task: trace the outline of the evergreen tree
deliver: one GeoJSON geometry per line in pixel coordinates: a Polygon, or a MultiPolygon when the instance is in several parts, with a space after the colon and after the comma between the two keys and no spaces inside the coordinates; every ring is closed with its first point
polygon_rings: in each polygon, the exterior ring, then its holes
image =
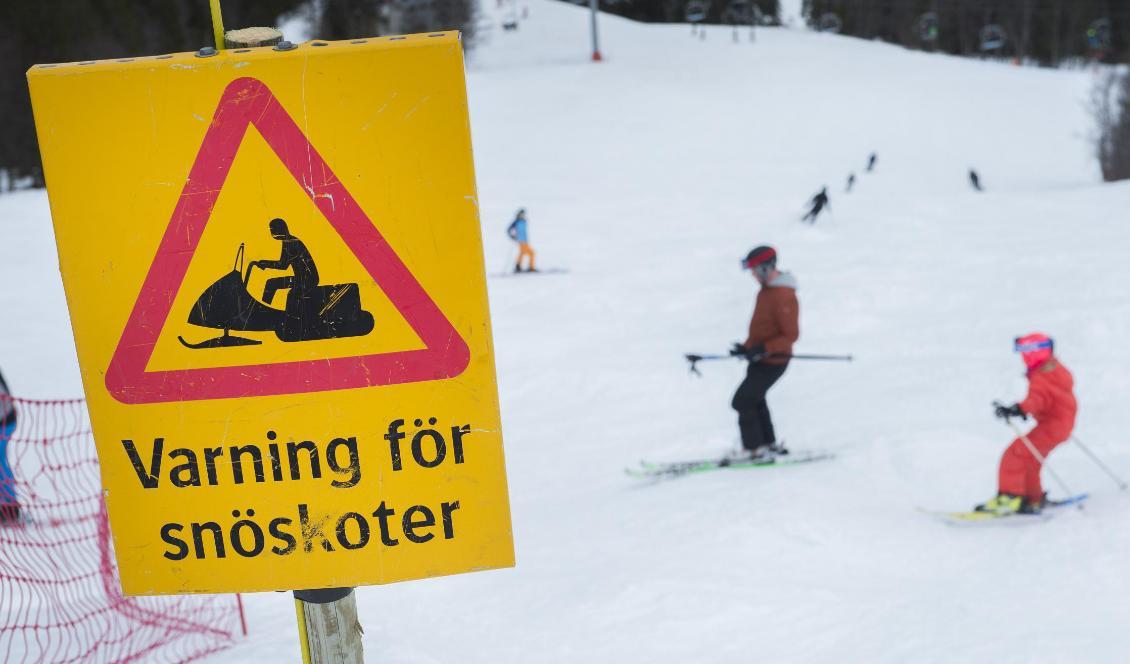
{"type": "Polygon", "coordinates": [[[823,15],[835,14],[842,24],[841,33],[868,39],[878,39],[915,49],[934,50],[957,55],[985,55],[1012,58],[1053,66],[1069,60],[1100,59],[1110,62],[1127,62],[1130,57],[1130,3],[1120,0],[803,0],[804,14],[809,25],[818,29],[823,15]],[[1004,38],[1002,47],[987,51],[983,49],[982,30],[995,25],[1004,38]],[[923,18],[932,13],[937,27],[936,38],[922,29],[923,18]]]}
{"type": "MultiPolygon", "coordinates": [[[[672,22],[684,22],[688,0],[599,0],[599,10],[639,21],[663,23],[672,22]]],[[[737,0],[751,6],[756,6],[767,24],[780,24],[780,0],[737,0]]],[[[709,7],[705,23],[724,23],[728,14],[727,9],[734,4],[735,0],[709,0],[709,7]]]]}
{"type": "MultiPolygon", "coordinates": [[[[15,178],[29,178],[36,187],[44,184],[25,73],[33,64],[118,58],[195,50],[212,42],[212,29],[208,3],[201,0],[162,0],[155,2],[138,2],[134,0],[6,0],[0,3],[0,118],[0,167],[10,187],[15,178]]],[[[275,25],[279,16],[298,7],[304,0],[224,0],[223,8],[226,27],[248,27],[254,25],[275,25]]]]}
{"type": "Polygon", "coordinates": [[[331,40],[364,38],[379,35],[381,2],[377,0],[322,0],[322,2],[311,5],[313,16],[313,34],[318,38],[331,40]]]}
{"type": "Polygon", "coordinates": [[[456,30],[462,32],[464,48],[470,48],[474,42],[476,0],[322,0],[311,5],[316,35],[320,38],[333,40],[352,39],[393,34],[404,34],[456,30]]]}

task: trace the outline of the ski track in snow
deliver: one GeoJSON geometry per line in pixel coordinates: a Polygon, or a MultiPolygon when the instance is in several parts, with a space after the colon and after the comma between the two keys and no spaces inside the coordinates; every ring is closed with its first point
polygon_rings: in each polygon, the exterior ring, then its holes
{"type": "MultiPolygon", "coordinates": [[[[601,16],[603,64],[588,63],[588,13],[570,5],[529,0],[530,17],[516,34],[487,29],[467,68],[488,273],[509,267],[515,252],[503,233],[515,209],[527,207],[539,263],[571,270],[552,277],[489,280],[518,562],[515,569],[358,590],[368,658],[380,662],[1121,662],[1128,651],[1130,503],[1076,448],[1062,447],[1051,460],[1073,490],[1092,492],[1087,507],[1032,527],[964,530],[941,526],[914,508],[964,509],[991,495],[1008,430],[992,418],[989,402],[1023,395],[1022,367],[1010,348],[1014,334],[1047,330],[1075,375],[1081,405],[1077,433],[1115,468],[1130,473],[1122,398],[1130,387],[1123,350],[1130,320],[1127,208],[1130,185],[1099,185],[1085,109],[1090,71],[1050,71],[910,52],[897,47],[798,30],[760,29],[755,43],[732,43],[728,29],[713,26],[701,43],[683,26],[644,25],[601,16]],[[795,448],[829,449],[837,460],[791,468],[710,473],[646,486],[621,472],[638,461],[704,457],[735,445],[737,423],[727,403],[743,372],[736,362],[705,363],[702,378],[688,376],[682,353],[722,351],[744,333],[756,289],[738,260],[758,243],[774,243],[800,283],[802,352],[853,352],[854,364],[795,363],[770,396],[779,432],[795,448]],[[827,183],[832,209],[814,228],[797,224],[805,200],[827,183]],[[967,186],[967,168],[978,169],[988,191],[978,195],[967,186]],[[842,194],[848,171],[857,173],[855,193],[842,194]],[[862,169],[872,149],[880,155],[875,173],[862,169]]],[[[81,388],[44,193],[0,195],[4,247],[0,362],[14,390],[26,397],[74,397],[81,388]]],[[[247,595],[249,639],[208,661],[293,661],[297,655],[293,605],[287,594],[247,595]]]]}

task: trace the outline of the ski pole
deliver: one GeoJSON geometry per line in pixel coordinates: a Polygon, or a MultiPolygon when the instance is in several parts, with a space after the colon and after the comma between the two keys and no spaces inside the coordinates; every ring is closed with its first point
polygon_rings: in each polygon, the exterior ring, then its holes
{"type": "MultiPolygon", "coordinates": [[[[1030,453],[1038,460],[1042,468],[1046,470],[1068,497],[1076,495],[1069,488],[1059,475],[1054,472],[1046,462],[1046,458],[1038,450],[1025,434],[1012,422],[1010,418],[1005,417],[1005,421],[1027,448],[1030,453]]],[[[1082,509],[1083,504],[1079,502],[1079,509],[1082,509]]]]}
{"type": "Polygon", "coordinates": [[[849,354],[839,355],[817,354],[764,354],[749,356],[727,354],[723,355],[713,354],[704,355],[698,354],[686,354],[685,358],[690,364],[689,368],[690,372],[696,375],[701,375],[696,364],[701,361],[708,361],[743,358],[755,362],[765,359],[792,359],[818,361],[853,361],[853,356],[849,354]]]}
{"type": "Polygon", "coordinates": [[[789,355],[770,355],[767,357],[776,358],[783,358],[805,360],[840,361],[853,361],[853,355],[849,354],[838,355],[816,354],[793,354],[789,355]]]}
{"type": "Polygon", "coordinates": [[[697,369],[697,363],[701,361],[708,361],[730,359],[735,359],[739,357],[734,355],[712,355],[686,354],[685,358],[689,363],[689,369],[690,373],[701,376],[701,372],[697,369]]]}
{"type": "Polygon", "coordinates": [[[1127,482],[1122,479],[1107,466],[1076,436],[1072,435],[1071,440],[1093,461],[1116,483],[1120,490],[1126,491],[1128,487],[1127,482]]]}

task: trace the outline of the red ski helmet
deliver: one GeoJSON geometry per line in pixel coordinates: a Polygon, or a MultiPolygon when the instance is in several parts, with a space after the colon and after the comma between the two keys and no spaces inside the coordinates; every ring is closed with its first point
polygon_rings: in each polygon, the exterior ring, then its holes
{"type": "Polygon", "coordinates": [[[760,276],[767,275],[776,268],[777,254],[776,250],[772,247],[766,245],[762,245],[755,248],[749,252],[742,262],[742,269],[752,270],[760,276]]]}
{"type": "Polygon", "coordinates": [[[1033,369],[1039,366],[1052,357],[1054,349],[1054,340],[1045,334],[1041,333],[1032,333],[1024,336],[1017,337],[1014,342],[1014,350],[1019,353],[1028,368],[1033,369]]]}

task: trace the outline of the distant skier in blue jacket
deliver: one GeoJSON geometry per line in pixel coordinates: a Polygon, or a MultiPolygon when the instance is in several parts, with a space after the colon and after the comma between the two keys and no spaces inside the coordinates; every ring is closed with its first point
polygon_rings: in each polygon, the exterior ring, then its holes
{"type": "Polygon", "coordinates": [[[2,375],[0,375],[0,523],[17,521],[20,513],[20,507],[15,488],[15,477],[8,460],[8,445],[16,426],[17,415],[16,406],[2,375]]]}
{"type": "Polygon", "coordinates": [[[522,271],[522,259],[524,256],[528,258],[528,272],[536,272],[535,261],[535,253],[529,243],[528,230],[528,223],[525,209],[519,209],[515,218],[508,228],[507,232],[510,238],[518,243],[519,247],[519,253],[514,271],[517,273],[522,271]]]}

